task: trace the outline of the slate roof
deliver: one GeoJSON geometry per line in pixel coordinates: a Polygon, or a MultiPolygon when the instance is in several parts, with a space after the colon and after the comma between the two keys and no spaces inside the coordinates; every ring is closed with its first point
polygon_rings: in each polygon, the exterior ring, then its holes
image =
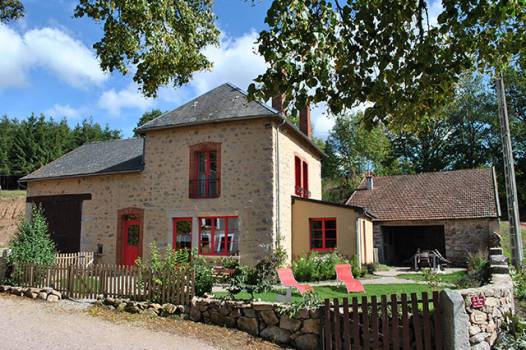
{"type": "Polygon", "coordinates": [[[101,142],[96,142],[83,145],[44,166],[19,180],[25,182],[34,180],[69,177],[76,176],[84,176],[128,172],[143,171],[143,139],[139,138],[116,140],[101,142]]]}
{"type": "Polygon", "coordinates": [[[279,116],[278,112],[270,107],[262,103],[254,101],[248,101],[246,92],[229,83],[225,83],[194,99],[173,110],[162,115],[138,128],[138,132],[144,132],[149,130],[170,127],[225,121],[235,119],[245,119],[250,117],[279,116]]]}
{"type": "Polygon", "coordinates": [[[366,179],[363,179],[357,190],[353,193],[347,202],[348,205],[361,206],[367,209],[375,216],[377,221],[391,221],[476,218],[495,218],[500,216],[500,211],[493,169],[474,169],[442,172],[424,173],[414,175],[384,176],[373,177],[374,184],[372,190],[367,190],[366,179]]]}

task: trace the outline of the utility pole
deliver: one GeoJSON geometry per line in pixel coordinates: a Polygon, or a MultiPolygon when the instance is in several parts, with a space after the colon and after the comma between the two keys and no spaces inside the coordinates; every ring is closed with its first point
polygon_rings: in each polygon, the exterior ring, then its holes
{"type": "Polygon", "coordinates": [[[509,226],[510,240],[512,252],[512,263],[518,270],[522,268],[523,256],[523,250],[518,203],[512,147],[509,124],[503,77],[499,71],[496,78],[496,86],[501,133],[505,181],[507,202],[509,226]]]}

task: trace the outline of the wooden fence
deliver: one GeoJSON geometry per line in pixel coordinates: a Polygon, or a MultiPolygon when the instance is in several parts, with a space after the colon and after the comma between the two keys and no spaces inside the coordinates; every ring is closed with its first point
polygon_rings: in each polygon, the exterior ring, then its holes
{"type": "Polygon", "coordinates": [[[79,252],[77,253],[61,253],[56,255],[55,262],[56,265],[67,267],[71,265],[75,265],[87,267],[93,265],[95,258],[95,252],[79,252]]]}
{"type": "Polygon", "coordinates": [[[181,267],[169,272],[155,273],[147,269],[140,269],[135,266],[113,265],[95,265],[89,266],[71,265],[67,266],[57,265],[48,267],[29,264],[15,268],[15,277],[21,286],[42,288],[51,287],[68,297],[78,299],[93,299],[100,295],[118,298],[127,298],[137,301],[152,301],[160,303],[171,303],[179,305],[186,305],[190,304],[195,291],[195,276],[191,267],[181,267]]]}
{"type": "Polygon", "coordinates": [[[443,349],[440,325],[440,309],[438,292],[433,292],[431,301],[427,293],[422,293],[420,300],[415,292],[409,298],[407,294],[398,295],[382,296],[379,301],[374,295],[369,300],[364,296],[360,301],[355,296],[349,304],[349,299],[344,298],[341,305],[338,299],[331,300],[325,299],[323,322],[323,345],[324,350],[341,349],[402,349],[406,350],[413,349],[422,350],[443,349]]]}

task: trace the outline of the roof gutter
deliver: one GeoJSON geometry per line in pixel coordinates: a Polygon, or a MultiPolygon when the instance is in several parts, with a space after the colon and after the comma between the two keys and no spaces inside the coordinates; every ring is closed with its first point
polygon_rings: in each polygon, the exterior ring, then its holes
{"type": "Polygon", "coordinates": [[[106,172],[96,173],[90,173],[82,174],[68,175],[51,177],[35,178],[22,178],[17,181],[21,184],[24,183],[52,180],[57,180],[73,178],[88,177],[95,176],[114,175],[121,174],[125,174],[141,172],[144,170],[144,167],[140,169],[121,171],[106,172]]]}

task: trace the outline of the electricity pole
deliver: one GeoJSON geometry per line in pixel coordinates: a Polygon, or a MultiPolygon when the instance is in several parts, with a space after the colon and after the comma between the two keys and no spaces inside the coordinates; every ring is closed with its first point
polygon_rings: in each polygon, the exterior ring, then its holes
{"type": "Polygon", "coordinates": [[[518,203],[513,156],[507,108],[503,78],[502,73],[498,73],[496,79],[496,86],[502,143],[504,171],[506,192],[508,213],[510,239],[512,251],[512,263],[518,270],[521,269],[523,260],[523,250],[518,203]]]}

